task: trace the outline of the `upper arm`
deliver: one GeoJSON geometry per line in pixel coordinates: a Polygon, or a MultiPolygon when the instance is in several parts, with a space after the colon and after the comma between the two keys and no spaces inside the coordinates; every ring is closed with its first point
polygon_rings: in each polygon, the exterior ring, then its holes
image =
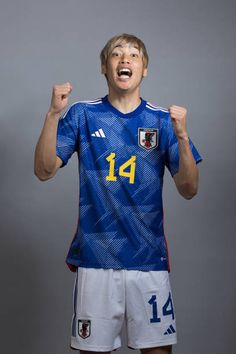
{"type": "Polygon", "coordinates": [[[63,164],[63,162],[60,157],[56,156],[56,162],[55,173],[55,175],[58,170],[63,164]]]}
{"type": "Polygon", "coordinates": [[[42,181],[46,181],[54,177],[56,174],[59,168],[63,165],[63,161],[57,156],[56,157],[56,162],[54,170],[50,173],[46,172],[45,170],[41,170],[40,173],[37,171],[35,171],[36,176],[42,181]]]}
{"type": "Polygon", "coordinates": [[[197,194],[198,187],[199,173],[197,165],[195,163],[192,172],[192,180],[190,183],[189,181],[184,179],[180,172],[175,173],[173,176],[174,181],[177,189],[180,194],[181,195],[185,198],[187,199],[191,199],[193,196],[197,194]]]}
{"type": "Polygon", "coordinates": [[[175,185],[178,191],[180,192],[181,186],[181,180],[179,172],[176,173],[172,176],[175,183],[175,185]]]}
{"type": "MultiPolygon", "coordinates": [[[[178,172],[174,174],[173,177],[175,184],[178,189],[183,185],[183,179],[180,174],[180,172],[178,172]]],[[[196,178],[198,183],[199,173],[198,168],[196,163],[194,166],[196,178]]]]}

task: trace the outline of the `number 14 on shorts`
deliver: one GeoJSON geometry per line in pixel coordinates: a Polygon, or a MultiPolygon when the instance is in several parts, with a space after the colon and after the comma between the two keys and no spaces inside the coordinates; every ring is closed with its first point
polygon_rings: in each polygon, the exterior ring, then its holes
{"type": "Polygon", "coordinates": [[[150,318],[150,322],[152,323],[156,323],[161,322],[161,315],[164,316],[172,316],[172,320],[176,319],[175,318],[173,304],[172,299],[170,291],[167,299],[162,308],[162,314],[158,313],[158,300],[159,300],[157,296],[155,294],[151,296],[151,297],[148,302],[152,309],[152,317],[150,318]]]}

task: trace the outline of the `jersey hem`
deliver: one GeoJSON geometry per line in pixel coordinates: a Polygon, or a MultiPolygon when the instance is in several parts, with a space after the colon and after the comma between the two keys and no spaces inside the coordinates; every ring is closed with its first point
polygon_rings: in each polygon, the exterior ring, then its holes
{"type": "Polygon", "coordinates": [[[166,271],[170,272],[170,270],[167,264],[162,267],[156,265],[152,266],[148,265],[142,266],[119,266],[121,267],[115,266],[117,267],[110,265],[112,266],[100,264],[86,264],[78,262],[79,263],[70,261],[67,260],[66,262],[69,268],[70,269],[74,267],[88,268],[103,269],[115,269],[117,270],[122,269],[131,270],[150,271],[166,271]]]}

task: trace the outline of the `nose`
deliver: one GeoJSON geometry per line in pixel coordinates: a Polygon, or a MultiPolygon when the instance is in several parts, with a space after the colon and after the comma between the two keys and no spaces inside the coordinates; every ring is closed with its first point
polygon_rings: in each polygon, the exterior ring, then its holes
{"type": "Polygon", "coordinates": [[[120,63],[123,64],[129,64],[130,62],[129,58],[128,58],[127,54],[124,53],[121,57],[120,59],[120,63]]]}

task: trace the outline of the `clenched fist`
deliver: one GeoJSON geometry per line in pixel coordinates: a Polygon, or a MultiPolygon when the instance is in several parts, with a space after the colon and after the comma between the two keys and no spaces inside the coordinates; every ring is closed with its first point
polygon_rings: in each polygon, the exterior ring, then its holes
{"type": "Polygon", "coordinates": [[[174,105],[173,105],[169,107],[169,111],[173,126],[177,138],[184,139],[188,139],[187,127],[186,124],[187,114],[187,110],[186,108],[174,105]]]}
{"type": "Polygon", "coordinates": [[[60,114],[68,104],[68,98],[70,94],[72,91],[72,87],[70,83],[68,81],[67,83],[55,85],[53,87],[51,103],[50,107],[49,112],[55,114],[60,114]]]}

